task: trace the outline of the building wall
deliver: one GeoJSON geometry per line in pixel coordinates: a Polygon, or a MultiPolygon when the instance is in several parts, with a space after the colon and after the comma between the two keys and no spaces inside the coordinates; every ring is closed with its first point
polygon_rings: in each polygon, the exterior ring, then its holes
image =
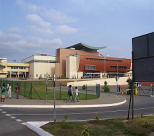
{"type": "Polygon", "coordinates": [[[0,62],[7,62],[7,58],[0,58],[0,62]]]}
{"type": "Polygon", "coordinates": [[[81,55],[80,58],[79,70],[77,71],[99,71],[104,72],[105,70],[105,74],[107,72],[117,72],[117,68],[113,68],[113,69],[109,66],[122,67],[128,67],[124,69],[121,68],[118,68],[118,72],[128,72],[128,68],[129,70],[131,66],[131,59],[115,58],[107,57],[103,58],[105,57],[95,56],[91,56],[81,55]],[[95,69],[88,70],[86,69],[86,65],[93,66],[95,66],[95,69]],[[109,61],[110,60],[120,61],[122,62],[117,62],[109,61]],[[87,59],[88,57],[88,61],[87,59]],[[105,62],[104,60],[105,58],[105,62]]]}
{"type": "Polygon", "coordinates": [[[7,73],[9,73],[7,72],[12,73],[8,75],[8,78],[11,78],[11,75],[14,71],[17,75],[16,76],[16,78],[19,78],[19,73],[23,73],[21,74],[25,77],[27,74],[28,76],[29,70],[30,65],[26,63],[10,63],[4,62],[0,64],[6,67],[0,70],[0,78],[7,78],[7,73]]]}
{"type": "Polygon", "coordinates": [[[66,59],[66,77],[69,78],[77,78],[78,71],[77,73],[78,69],[78,67],[77,63],[78,65],[77,61],[78,59],[77,58],[79,57],[75,56],[67,56],[66,59]]]}
{"type": "Polygon", "coordinates": [[[38,63],[34,62],[36,63],[31,63],[30,66],[30,78],[32,78],[36,79],[40,77],[42,78],[46,78],[46,74],[48,73],[48,77],[54,76],[53,75],[55,72],[55,63],[38,63]]]}
{"type": "Polygon", "coordinates": [[[86,55],[99,56],[99,52],[91,52],[79,50],[71,49],[67,49],[59,48],[59,50],[58,48],[56,52],[57,58],[57,63],[60,63],[58,64],[60,65],[56,64],[55,70],[56,68],[55,75],[57,75],[61,77],[61,76],[66,77],[66,57],[72,55],[78,54],[79,55],[86,55]],[[59,71],[56,69],[58,69],[57,66],[59,66],[59,71]]]}
{"type": "MultiPolygon", "coordinates": [[[[112,85],[117,85],[117,83],[115,79],[116,78],[108,78],[104,80],[104,79],[93,80],[85,81],[72,82],[68,82],[67,85],[67,86],[71,85],[75,87],[76,86],[82,86],[87,84],[87,86],[95,86],[96,84],[100,84],[102,87],[104,85],[104,81],[108,81],[107,82],[109,86],[112,85]]],[[[126,77],[120,77],[118,81],[118,85],[128,85],[128,83],[126,82],[128,78],[133,78],[130,76],[126,77]]]]}

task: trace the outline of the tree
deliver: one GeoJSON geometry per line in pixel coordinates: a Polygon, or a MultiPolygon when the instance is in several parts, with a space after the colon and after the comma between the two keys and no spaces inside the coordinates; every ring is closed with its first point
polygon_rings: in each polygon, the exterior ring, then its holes
{"type": "MultiPolygon", "coordinates": [[[[132,79],[128,78],[126,82],[128,83],[129,87],[129,89],[132,89],[132,79]]],[[[136,83],[134,81],[133,83],[133,89],[137,88],[136,87],[136,83]]],[[[127,94],[131,94],[131,92],[129,91],[127,91],[127,94]]]]}

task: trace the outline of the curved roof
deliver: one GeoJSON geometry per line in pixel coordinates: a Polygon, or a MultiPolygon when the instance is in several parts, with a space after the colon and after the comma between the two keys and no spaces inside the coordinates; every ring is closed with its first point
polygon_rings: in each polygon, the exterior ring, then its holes
{"type": "Polygon", "coordinates": [[[94,47],[81,43],[80,43],[67,47],[66,48],[66,49],[73,48],[75,48],[77,50],[81,50],[93,52],[97,52],[97,50],[106,48],[106,46],[102,47],[94,47]]]}

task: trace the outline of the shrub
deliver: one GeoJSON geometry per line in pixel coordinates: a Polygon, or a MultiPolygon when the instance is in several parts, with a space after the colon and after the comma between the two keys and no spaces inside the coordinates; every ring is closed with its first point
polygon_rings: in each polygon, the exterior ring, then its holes
{"type": "Polygon", "coordinates": [[[104,92],[110,92],[110,89],[107,85],[107,81],[104,82],[104,87],[103,88],[104,92]]]}
{"type": "Polygon", "coordinates": [[[64,120],[66,121],[68,119],[69,115],[67,114],[64,115],[64,120]]]}
{"type": "Polygon", "coordinates": [[[94,114],[96,115],[92,118],[95,119],[98,121],[99,121],[99,117],[100,118],[97,113],[94,114]]]}
{"type": "Polygon", "coordinates": [[[81,134],[81,136],[91,136],[89,134],[89,130],[87,126],[85,125],[84,124],[84,128],[81,134]]]}
{"type": "Polygon", "coordinates": [[[84,84],[82,87],[83,90],[86,90],[87,88],[86,84],[85,86],[84,84]]]}
{"type": "Polygon", "coordinates": [[[145,121],[142,126],[146,128],[149,127],[149,122],[147,121],[145,121]]]}

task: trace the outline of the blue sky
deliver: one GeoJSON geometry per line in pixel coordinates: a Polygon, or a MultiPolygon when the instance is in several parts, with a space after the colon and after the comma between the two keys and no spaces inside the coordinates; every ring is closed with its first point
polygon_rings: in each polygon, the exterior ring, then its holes
{"type": "Polygon", "coordinates": [[[58,48],[64,48],[75,44],[81,42],[88,45],[97,47],[108,46],[104,49],[98,51],[105,56],[108,55],[111,57],[124,58],[131,58],[132,44],[132,38],[138,36],[149,33],[154,31],[154,0],[0,0],[0,57],[8,58],[8,62],[13,62],[15,59],[17,63],[18,62],[27,57],[40,53],[46,53],[49,55],[55,56],[56,54],[55,50],[58,48]]]}

